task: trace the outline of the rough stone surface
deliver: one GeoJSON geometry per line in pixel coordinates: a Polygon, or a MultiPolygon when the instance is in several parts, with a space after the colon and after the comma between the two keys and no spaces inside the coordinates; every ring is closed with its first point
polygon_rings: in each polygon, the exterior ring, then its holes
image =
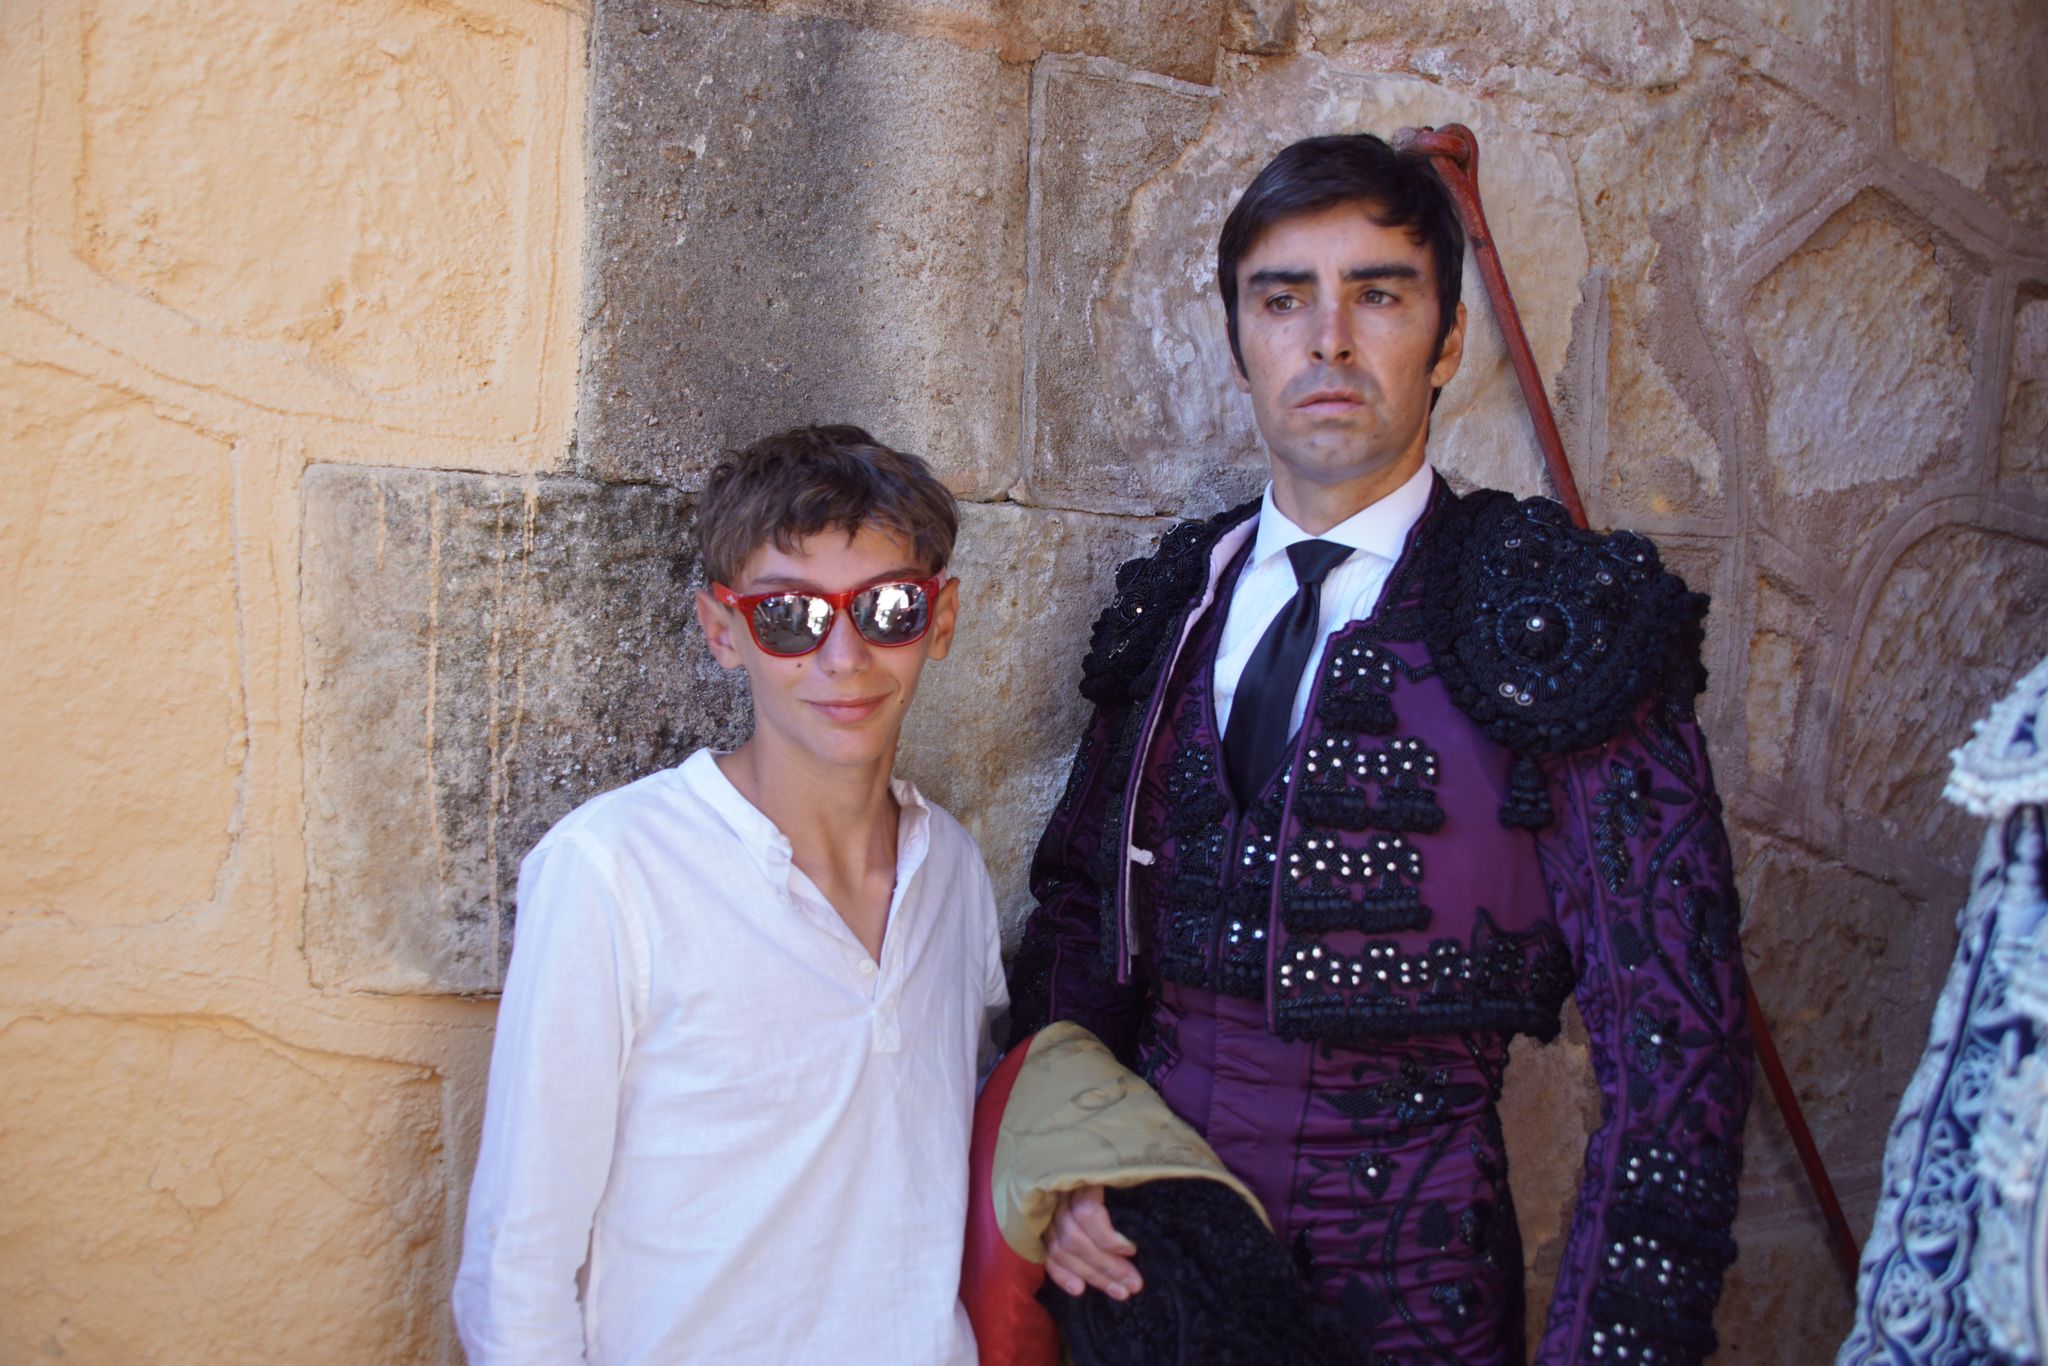
{"type": "Polygon", "coordinates": [[[1874,192],[1852,202],[1757,287],[1745,323],[1764,384],[1766,515],[1782,534],[1798,536],[1816,554],[1846,562],[1879,521],[1927,482],[1956,478],[1964,463],[1964,421],[1973,393],[1971,342],[1982,285],[1978,262],[1874,192]]]}
{"type": "Polygon", "coordinates": [[[1994,205],[2038,227],[2048,226],[2048,11],[2033,0],[1988,0],[1957,6],[1937,0],[1895,0],[1890,26],[1893,45],[1894,136],[1902,150],[1985,195],[1994,205]]]}
{"type": "Polygon", "coordinates": [[[1030,4],[1010,0],[1002,8],[1028,23],[1038,46],[1048,53],[1076,52],[1094,54],[1171,77],[1194,81],[1208,81],[1217,60],[1219,34],[1226,21],[1226,11],[1241,8],[1234,0],[1031,0],[1030,4]]]}
{"type": "Polygon", "coordinates": [[[1799,721],[1816,681],[1823,637],[1819,612],[1805,592],[1765,572],[1757,577],[1746,668],[1745,713],[1748,767],[1753,779],[1776,786],[1800,771],[1803,732],[1799,721]]]}
{"type": "Polygon", "coordinates": [[[622,0],[600,6],[594,34],[593,249],[580,462],[594,476],[694,485],[721,452],[801,421],[858,421],[886,441],[928,457],[959,493],[987,497],[1015,481],[1027,75],[992,56],[930,38],[873,32],[840,20],[622,0]]]}
{"type": "Polygon", "coordinates": [[[1694,38],[1730,35],[1751,39],[1738,46],[1746,59],[1760,68],[1770,70],[1780,48],[1789,47],[1845,65],[1853,58],[1860,12],[1856,0],[1681,0],[1679,9],[1694,38]]]}
{"type": "MultiPolygon", "coordinates": [[[[313,0],[266,5],[226,44],[211,4],[183,1],[145,7],[89,5],[84,173],[79,186],[83,257],[97,270],[240,339],[299,347],[377,390],[403,389],[429,379],[459,387],[487,377],[499,315],[515,302],[506,297],[516,218],[489,168],[503,157],[495,138],[516,119],[519,90],[509,82],[489,80],[474,35],[460,13],[407,0],[378,0],[337,10],[313,0]],[[270,136],[241,139],[237,160],[193,164],[188,149],[222,140],[248,124],[257,108],[270,136]],[[360,217],[393,225],[381,240],[335,235],[328,225],[360,217]],[[378,155],[402,143],[434,148],[431,162],[378,155]],[[250,196],[254,184],[292,187],[288,195],[250,196]]],[[[501,31],[489,60],[515,67],[521,58],[519,34],[501,31]]]]}
{"type": "Polygon", "coordinates": [[[318,983],[387,992],[494,991],[511,947],[512,900],[519,860],[550,824],[589,796],[679,761],[702,743],[733,743],[744,735],[745,693],[713,665],[693,619],[692,591],[700,580],[682,496],[654,487],[316,466],[304,479],[303,613],[305,630],[308,896],[306,950],[318,983]]]}
{"type": "Polygon", "coordinates": [[[435,459],[531,469],[536,439],[556,458],[572,417],[573,376],[547,364],[574,325],[573,284],[580,243],[581,20],[567,8],[516,0],[368,0],[338,8],[308,0],[125,5],[97,2],[12,6],[4,122],[23,155],[7,165],[10,232],[0,253],[0,280],[97,346],[191,391],[237,432],[300,436],[323,420],[346,423],[365,463],[427,442],[435,459]]]}
{"type": "Polygon", "coordinates": [[[1078,692],[1080,663],[1096,613],[1112,594],[1114,569],[1122,560],[1150,550],[1165,523],[998,505],[966,505],[952,572],[961,579],[962,618],[949,658],[928,666],[905,731],[898,769],[964,822],[983,847],[1012,945],[1030,906],[1025,877],[1033,846],[1062,787],[1089,708],[1078,692]]]}
{"type": "MultiPolygon", "coordinates": [[[[1035,450],[1026,474],[1031,497],[1041,502],[1090,506],[1089,490],[1121,486],[1136,507],[1185,515],[1205,515],[1256,491],[1265,474],[1247,402],[1230,386],[1228,349],[1213,283],[1215,238],[1234,195],[1275,151],[1296,138],[1336,127],[1392,132],[1407,125],[1466,121],[1494,151],[1482,159],[1481,184],[1539,366],[1554,375],[1563,363],[1585,260],[1567,162],[1551,142],[1504,125],[1486,108],[1422,81],[1365,75],[1312,56],[1267,68],[1242,68],[1225,86],[1204,132],[1163,172],[1131,185],[1107,296],[1095,301],[1086,320],[1072,314],[1046,324],[1067,336],[1093,332],[1101,406],[1111,422],[1093,441],[1054,453],[1035,450]],[[1550,269],[1533,270],[1539,242],[1550,269]]],[[[1431,451],[1440,465],[1459,479],[1533,491],[1542,486],[1540,457],[1474,269],[1468,263],[1464,293],[1471,313],[1465,362],[1437,411],[1431,451]]],[[[1071,290],[1048,298],[1045,307],[1077,310],[1085,300],[1071,290]]],[[[1085,99],[1104,99],[1107,86],[1072,86],[1085,99]]],[[[1082,262],[1070,263],[1065,278],[1084,278],[1082,262]]]]}
{"type": "MultiPolygon", "coordinates": [[[[1133,496],[1131,470],[1107,442],[1117,417],[1111,390],[1099,372],[1100,309],[1117,293],[1116,265],[1129,236],[1128,211],[1132,191],[1169,167],[1200,131],[1213,103],[1199,89],[1139,81],[1101,62],[1048,60],[1035,72],[1028,272],[1030,299],[1025,387],[1030,447],[1021,497],[1108,510],[1149,511],[1153,500],[1133,496]]],[[[1126,387],[1117,395],[1125,407],[1139,399],[1126,387]]]]}
{"type": "Polygon", "coordinates": [[[1260,54],[1274,54],[1293,50],[1300,35],[1299,14],[1294,0],[1230,0],[1226,14],[1225,46],[1236,51],[1260,54]]]}
{"type": "Polygon", "coordinates": [[[2000,448],[2001,474],[2009,482],[2038,496],[2048,495],[2048,288],[2033,285],[2021,292],[2016,304],[2000,448]]]}
{"type": "Polygon", "coordinates": [[[1693,81],[1651,100],[1640,118],[1592,127],[1574,155],[1578,194],[1594,262],[1609,272],[1612,315],[1607,344],[1607,446],[1596,492],[1609,521],[1657,526],[1722,523],[1729,512],[1727,467],[1736,455],[1737,382],[1709,329],[1715,307],[1803,179],[1841,159],[1847,138],[1839,123],[1805,101],[1721,58],[1703,62],[1693,81]]]}
{"type": "MultiPolygon", "coordinates": [[[[1954,905],[1933,905],[1911,898],[1895,884],[1844,868],[1830,856],[1766,837],[1752,838],[1739,877],[1746,909],[1744,949],[1758,997],[1772,1008],[1771,1021],[1789,1077],[1793,1077],[1854,1229],[1866,1228],[1874,1212],[1883,1147],[1897,1101],[1918,1062],[1935,1001],[1954,948],[1954,905]]],[[[1794,1166],[1777,1169],[1767,1151],[1755,1170],[1758,1192],[1802,1181],[1794,1166]]],[[[1768,1217],[1772,1205],[1760,1200],[1754,1213],[1768,1217]]]]}
{"type": "Polygon", "coordinates": [[[1692,47],[1687,27],[1674,0],[1536,0],[1505,6],[1483,0],[1458,0],[1430,6],[1363,5],[1351,0],[1306,0],[1304,21],[1320,51],[1336,52],[1353,45],[1405,47],[1416,69],[1482,70],[1495,64],[1526,65],[1573,73],[1606,85],[1641,87],[1669,84],[1686,74],[1692,47]]]}
{"type": "MultiPolygon", "coordinates": [[[[1743,1228],[1739,1258],[1726,1277],[1716,1325],[1721,1347],[1712,1360],[1732,1366],[1810,1366],[1831,1362],[1850,1328],[1853,1299],[1829,1248],[1826,1227],[1817,1211],[1799,1203],[1801,1192],[1789,1189],[1785,1194],[1790,1210],[1766,1229],[1743,1228]]],[[[1781,1124],[1767,1097],[1761,1097],[1753,1110],[1750,1130],[1752,1148],[1760,1135],[1776,1136],[1781,1124]]]]}
{"type": "MultiPolygon", "coordinates": [[[[939,38],[962,46],[995,52],[1007,62],[1024,63],[1047,53],[1088,53],[1175,78],[1205,80],[1217,59],[1217,37],[1235,0],[881,0],[692,0],[725,8],[757,8],[835,18],[885,30],[939,38]]],[[[1283,8],[1292,0],[1277,0],[1273,8],[1283,8]]]]}
{"type": "Polygon", "coordinates": [[[166,419],[144,401],[52,368],[0,358],[0,428],[8,432],[8,478],[0,490],[0,561],[8,587],[0,608],[0,729],[6,736],[8,782],[0,785],[0,919],[58,917],[93,926],[164,921],[212,902],[235,833],[246,736],[232,553],[231,456],[221,443],[166,419]],[[130,553],[138,545],[158,548],[139,565],[130,553]]]}
{"type": "Polygon", "coordinates": [[[2025,670],[2039,661],[2048,635],[2048,533],[2032,541],[1965,527],[1943,527],[1918,540],[1891,565],[1869,612],[1844,687],[1841,737],[1828,780],[1862,839],[1949,870],[1958,897],[1981,836],[1981,821],[1938,799],[1949,769],[1948,752],[1969,738],[1970,728],[2025,670]]]}
{"type": "Polygon", "coordinates": [[[1501,1115],[1525,1256],[1525,1324],[1529,1342],[1538,1341],[1547,1318],[1549,1293],[1561,1260],[1582,1172],[1585,1142],[1599,1122],[1599,1094],[1592,1081],[1588,1043],[1575,1007],[1568,1007],[1561,1037],[1547,1046],[1522,1037],[1513,1044],[1501,1102],[1501,1115]]]}
{"type": "Polygon", "coordinates": [[[11,1194],[0,1206],[0,1357],[13,1362],[220,1363],[224,1366],[286,1361],[425,1363],[442,1359],[438,1341],[449,1265],[439,1237],[446,1199],[439,1078],[422,1067],[306,1051],[237,1025],[188,1019],[81,1016],[62,1020],[15,1019],[0,1028],[0,1064],[17,1099],[0,1128],[0,1181],[11,1194]]]}

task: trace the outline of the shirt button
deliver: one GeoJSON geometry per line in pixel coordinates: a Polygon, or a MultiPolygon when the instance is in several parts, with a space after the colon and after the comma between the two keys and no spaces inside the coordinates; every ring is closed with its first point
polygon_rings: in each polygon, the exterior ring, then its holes
{"type": "Polygon", "coordinates": [[[863,958],[858,965],[858,972],[864,976],[871,976],[877,972],[877,964],[870,959],[863,958]]]}

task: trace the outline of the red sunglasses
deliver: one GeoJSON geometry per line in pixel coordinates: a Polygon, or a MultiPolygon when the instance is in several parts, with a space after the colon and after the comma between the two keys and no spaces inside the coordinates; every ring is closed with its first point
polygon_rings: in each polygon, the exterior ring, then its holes
{"type": "Polygon", "coordinates": [[[847,611],[858,634],[874,646],[895,647],[913,644],[928,631],[932,602],[945,583],[943,576],[920,581],[895,581],[838,591],[785,590],[741,596],[723,584],[713,583],[710,590],[718,601],[743,613],[757,646],[770,655],[792,658],[813,652],[826,640],[838,611],[847,611]]]}

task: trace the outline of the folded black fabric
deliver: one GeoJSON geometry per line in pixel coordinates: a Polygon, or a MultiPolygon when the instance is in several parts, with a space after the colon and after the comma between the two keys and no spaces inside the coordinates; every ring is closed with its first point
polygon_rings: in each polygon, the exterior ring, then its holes
{"type": "Polygon", "coordinates": [[[1215,1181],[1165,1180],[1105,1192],[1112,1224],[1138,1248],[1135,1261],[1145,1288],[1122,1303],[1090,1288],[1080,1297],[1069,1297],[1048,1279],[1038,1297],[1053,1316],[1077,1366],[1363,1366],[1368,1354],[1341,1316],[1312,1296],[1286,1251],[1239,1194],[1215,1181]]]}

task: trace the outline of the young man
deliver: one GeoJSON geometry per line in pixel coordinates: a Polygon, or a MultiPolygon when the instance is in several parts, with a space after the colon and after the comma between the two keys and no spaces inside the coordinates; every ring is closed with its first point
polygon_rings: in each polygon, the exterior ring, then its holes
{"type": "MultiPolygon", "coordinates": [[[[1370,1361],[1522,1362],[1522,1258],[1496,1105],[1513,1035],[1555,1036],[1563,998],[1576,987],[1603,1101],[1538,1360],[1689,1363],[1713,1351],[1713,1312],[1728,1261],[1751,1065],[1729,852],[1693,708],[1704,607],[1638,537],[1576,532],[1555,504],[1482,490],[1457,498],[1424,459],[1431,403],[1462,359],[1461,228],[1427,164],[1368,136],[1315,138],[1288,147],[1258,175],[1224,224],[1218,266],[1236,372],[1270,454],[1271,482],[1262,500],[1169,534],[1156,556],[1126,567],[1085,662],[1083,690],[1098,709],[1033,867],[1037,909],[1013,969],[1017,1034],[1062,1017],[1086,1024],[1139,1069],[1259,1198],[1313,1284],[1351,1319],[1370,1361]]],[[[1070,1292],[1146,1293],[1097,1193],[1068,1200],[1049,1237],[1049,1275],[1070,1292]]]]}
{"type": "Polygon", "coordinates": [[[756,719],[752,738],[729,754],[709,751],[580,806],[542,838],[520,870],[518,934],[499,1019],[454,1310],[472,1366],[577,1362],[649,1366],[686,1362],[973,1363],[974,1343],[957,1295],[966,1202],[967,1146],[979,1052],[1006,1001],[992,891],[974,840],[891,771],[902,725],[924,665],[947,654],[957,618],[957,581],[944,576],[957,525],[952,497],[921,463],[843,425],[794,431],[760,441],[714,471],[700,501],[698,535],[711,587],[697,596],[698,616],[717,661],[746,671],[756,719]]]}

